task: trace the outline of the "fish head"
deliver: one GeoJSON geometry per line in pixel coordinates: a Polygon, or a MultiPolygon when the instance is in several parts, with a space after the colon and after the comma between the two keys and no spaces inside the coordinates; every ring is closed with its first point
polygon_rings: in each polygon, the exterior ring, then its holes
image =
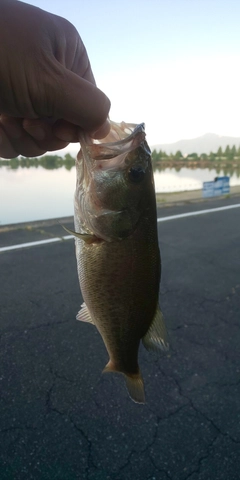
{"type": "Polygon", "coordinates": [[[90,139],[84,135],[81,139],[81,150],[78,156],[77,165],[77,185],[75,197],[75,213],[78,217],[82,229],[101,239],[108,241],[121,240],[131,234],[135,229],[142,215],[146,215],[149,208],[149,204],[155,195],[151,158],[151,153],[145,138],[144,125],[131,125],[125,124],[121,128],[112,122],[112,128],[107,140],[102,143],[91,143],[90,139]]]}

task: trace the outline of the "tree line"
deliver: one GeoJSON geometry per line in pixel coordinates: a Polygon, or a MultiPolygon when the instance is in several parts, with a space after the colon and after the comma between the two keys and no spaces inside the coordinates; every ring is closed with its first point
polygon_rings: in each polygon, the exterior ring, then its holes
{"type": "Polygon", "coordinates": [[[216,152],[210,152],[210,154],[203,153],[199,154],[194,152],[187,155],[183,155],[179,149],[175,154],[170,153],[169,155],[165,152],[161,150],[157,151],[154,149],[152,152],[152,159],[153,163],[157,163],[162,162],[164,163],[170,161],[182,162],[195,161],[234,161],[232,160],[240,161],[240,146],[237,148],[235,145],[231,147],[228,144],[224,150],[220,146],[216,152]]]}
{"type": "MultiPolygon", "coordinates": [[[[194,152],[184,156],[179,149],[175,154],[170,153],[169,155],[165,152],[161,150],[157,152],[155,148],[152,152],[152,157],[153,167],[158,167],[162,164],[173,163],[185,164],[195,162],[207,162],[216,164],[233,162],[237,164],[240,162],[240,145],[237,149],[235,145],[231,147],[228,144],[225,149],[219,147],[216,153],[210,151],[210,154],[202,153],[200,155],[194,152]]],[[[41,166],[41,167],[49,170],[64,167],[68,170],[75,166],[75,158],[68,153],[63,156],[47,154],[40,157],[31,158],[20,156],[9,160],[0,158],[0,166],[6,166],[12,169],[37,167],[41,166]]]]}
{"type": "Polygon", "coordinates": [[[56,155],[44,155],[40,157],[31,158],[20,156],[9,160],[0,158],[0,166],[6,166],[12,169],[25,168],[29,168],[33,167],[37,168],[40,166],[46,169],[50,170],[59,168],[64,167],[68,170],[71,170],[72,167],[75,166],[75,158],[68,153],[63,157],[56,155]]]}

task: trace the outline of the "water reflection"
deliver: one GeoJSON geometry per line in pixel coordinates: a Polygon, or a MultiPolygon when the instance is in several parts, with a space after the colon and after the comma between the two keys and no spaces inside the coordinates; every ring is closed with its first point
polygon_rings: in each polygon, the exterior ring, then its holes
{"type": "MultiPolygon", "coordinates": [[[[0,158],[0,167],[6,167],[11,170],[16,170],[20,168],[26,169],[33,168],[37,169],[37,168],[41,167],[48,170],[58,169],[63,167],[69,171],[75,166],[75,158],[68,153],[63,157],[56,155],[45,155],[41,157],[31,158],[19,157],[8,160],[0,158]]],[[[180,172],[187,168],[189,170],[193,172],[196,171],[204,171],[206,170],[211,171],[218,175],[222,174],[231,177],[235,174],[237,178],[240,178],[240,162],[235,163],[231,162],[224,163],[220,161],[213,164],[212,162],[198,162],[192,163],[188,162],[177,164],[173,164],[169,161],[168,163],[164,162],[161,166],[161,163],[153,164],[154,172],[160,172],[171,171],[179,173],[180,172]]]]}
{"type": "Polygon", "coordinates": [[[226,175],[230,177],[230,186],[240,185],[240,169],[223,169],[219,168],[215,169],[211,168],[195,168],[183,167],[179,168],[174,167],[170,168],[162,168],[154,171],[155,186],[156,192],[161,193],[185,191],[196,190],[202,189],[203,182],[213,181],[215,177],[226,175]]]}
{"type": "MultiPolygon", "coordinates": [[[[46,155],[39,158],[27,158],[21,157],[10,160],[0,159],[0,225],[67,216],[73,215],[73,197],[76,179],[75,160],[70,154],[66,154],[64,158],[54,155],[46,155]]],[[[230,186],[240,185],[240,164],[234,165],[220,163],[220,165],[213,164],[201,166],[196,164],[192,165],[174,165],[168,164],[158,165],[154,173],[156,191],[161,193],[191,190],[201,190],[203,181],[211,181],[217,176],[228,175],[230,179],[230,186]]]]}
{"type": "Polygon", "coordinates": [[[159,172],[159,173],[163,172],[167,170],[173,171],[178,173],[179,172],[186,168],[192,172],[197,171],[203,171],[207,170],[210,172],[217,173],[218,175],[223,173],[226,177],[227,176],[231,177],[236,174],[237,178],[240,178],[240,163],[231,165],[232,164],[214,164],[214,167],[212,164],[208,164],[201,167],[198,166],[200,165],[191,165],[185,164],[171,166],[164,164],[163,166],[159,166],[159,165],[154,167],[154,172],[159,172]]]}
{"type": "Polygon", "coordinates": [[[69,154],[67,154],[63,157],[56,155],[45,155],[41,157],[32,158],[20,157],[15,158],[8,160],[0,159],[0,167],[6,167],[12,170],[16,170],[19,168],[36,168],[41,167],[48,170],[58,169],[63,167],[67,170],[71,170],[71,168],[75,166],[75,159],[69,154]]]}
{"type": "Polygon", "coordinates": [[[73,215],[73,196],[75,188],[76,178],[75,168],[67,169],[63,165],[61,168],[47,169],[40,165],[36,168],[20,167],[16,169],[11,169],[3,166],[0,171],[0,225],[15,223],[61,217],[73,215]]]}

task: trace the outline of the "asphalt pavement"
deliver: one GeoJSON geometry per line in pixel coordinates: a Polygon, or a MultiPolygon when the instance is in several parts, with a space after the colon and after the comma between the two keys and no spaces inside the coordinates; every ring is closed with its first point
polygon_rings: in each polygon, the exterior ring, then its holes
{"type": "MultiPolygon", "coordinates": [[[[162,276],[160,302],[169,333],[171,347],[169,352],[159,357],[140,349],[139,361],[145,383],[147,405],[137,405],[129,398],[121,375],[101,375],[108,358],[103,342],[95,327],[75,320],[82,298],[79,289],[73,240],[61,240],[66,234],[57,222],[46,222],[26,225],[0,232],[0,413],[0,480],[11,480],[235,480],[240,479],[240,222],[240,207],[197,215],[177,217],[157,223],[162,260],[162,276]],[[8,250],[3,247],[52,239],[52,242],[8,250]]],[[[158,218],[240,204],[240,197],[159,209],[158,218]]]]}

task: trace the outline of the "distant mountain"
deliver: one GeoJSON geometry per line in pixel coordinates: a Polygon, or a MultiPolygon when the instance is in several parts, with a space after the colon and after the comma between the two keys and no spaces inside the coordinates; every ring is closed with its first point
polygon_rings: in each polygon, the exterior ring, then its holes
{"type": "Polygon", "coordinates": [[[195,153],[199,154],[204,153],[209,154],[211,151],[215,153],[218,149],[221,146],[224,151],[228,144],[231,148],[234,144],[237,149],[240,145],[240,137],[234,137],[222,136],[215,134],[211,133],[207,133],[202,136],[192,139],[187,139],[168,144],[161,144],[153,145],[150,149],[156,149],[156,151],[162,150],[168,154],[172,153],[175,154],[179,149],[183,155],[188,154],[195,153]]]}

